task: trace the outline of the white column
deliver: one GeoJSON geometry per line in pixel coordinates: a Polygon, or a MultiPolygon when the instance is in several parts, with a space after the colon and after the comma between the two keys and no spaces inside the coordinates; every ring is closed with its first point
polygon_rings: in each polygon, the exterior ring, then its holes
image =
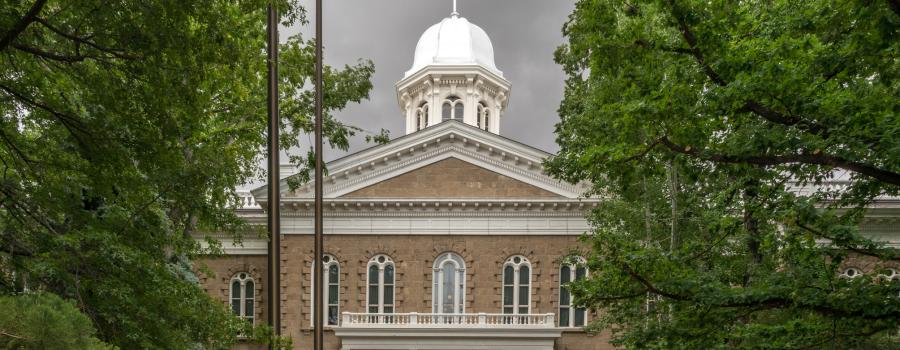
{"type": "Polygon", "coordinates": [[[441,115],[442,109],[441,102],[441,85],[440,87],[441,76],[436,74],[433,78],[433,82],[431,86],[431,100],[432,112],[429,116],[429,121],[428,126],[435,125],[441,122],[441,115]]]}
{"type": "Polygon", "coordinates": [[[405,114],[406,122],[406,133],[409,134],[415,132],[415,113],[414,109],[410,103],[406,102],[404,105],[405,114]]]}
{"type": "Polygon", "coordinates": [[[463,100],[465,104],[465,107],[463,121],[467,124],[475,126],[476,124],[476,106],[474,86],[474,75],[466,75],[465,90],[465,96],[463,96],[463,100]]]}

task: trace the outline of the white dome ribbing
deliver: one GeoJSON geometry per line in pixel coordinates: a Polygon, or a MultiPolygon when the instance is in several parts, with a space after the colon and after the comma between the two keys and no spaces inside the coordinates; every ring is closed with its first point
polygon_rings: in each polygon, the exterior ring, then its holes
{"type": "Polygon", "coordinates": [[[493,47],[490,39],[483,29],[454,13],[449,18],[445,18],[440,22],[430,27],[423,33],[418,42],[412,67],[405,74],[406,78],[427,66],[454,65],[478,65],[502,77],[502,73],[495,65],[493,47]]]}

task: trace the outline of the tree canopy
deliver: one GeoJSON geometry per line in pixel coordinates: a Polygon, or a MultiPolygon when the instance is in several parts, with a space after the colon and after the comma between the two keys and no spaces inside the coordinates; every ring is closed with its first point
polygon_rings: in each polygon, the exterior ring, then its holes
{"type": "MultiPolygon", "coordinates": [[[[72,299],[97,330],[97,338],[121,348],[229,348],[240,325],[223,304],[207,296],[194,279],[190,262],[201,250],[193,235],[205,232],[241,232],[240,222],[230,209],[237,200],[234,188],[260,175],[258,165],[265,145],[266,95],[265,10],[269,0],[181,1],[15,0],[0,3],[0,247],[0,294],[10,295],[26,287],[72,299]]],[[[299,147],[299,135],[312,129],[312,83],[314,56],[313,43],[297,35],[281,44],[282,149],[299,147]]],[[[367,60],[352,66],[325,69],[325,110],[333,111],[368,97],[374,65],[367,60]]],[[[347,139],[359,130],[333,120],[326,117],[326,137],[332,147],[347,148],[347,139]]],[[[305,23],[304,9],[294,0],[275,1],[284,26],[305,23]]],[[[293,161],[306,162],[302,154],[293,161]]]]}
{"type": "Polygon", "coordinates": [[[0,315],[0,349],[23,349],[60,350],[77,349],[96,350],[113,349],[113,347],[100,341],[94,337],[96,332],[89,318],[84,314],[72,303],[68,302],[53,294],[45,293],[0,296],[0,309],[5,310],[0,315]]]}
{"type": "Polygon", "coordinates": [[[882,277],[888,267],[900,267],[900,252],[860,234],[860,223],[875,200],[900,194],[900,122],[897,118],[900,92],[900,35],[900,4],[895,0],[847,1],[796,1],[580,0],[563,29],[567,41],[554,56],[568,76],[556,132],[561,152],[547,163],[550,173],[570,182],[591,181],[593,194],[605,199],[591,215],[593,230],[584,236],[593,248],[587,263],[592,277],[571,286],[579,304],[598,309],[601,316],[591,327],[612,330],[614,343],[631,348],[664,349],[737,349],[870,348],[897,346],[894,334],[900,325],[900,282],[882,277]],[[849,258],[874,267],[858,279],[838,277],[849,258]]]}

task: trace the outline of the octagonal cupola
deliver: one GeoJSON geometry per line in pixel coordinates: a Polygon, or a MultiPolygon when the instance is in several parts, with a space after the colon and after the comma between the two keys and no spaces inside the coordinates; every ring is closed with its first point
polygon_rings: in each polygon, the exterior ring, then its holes
{"type": "Polygon", "coordinates": [[[445,121],[456,120],[496,134],[500,134],[499,125],[509,97],[510,84],[495,65],[493,46],[486,32],[457,13],[455,4],[450,16],[427,29],[418,41],[412,66],[396,85],[398,101],[406,122],[406,130],[408,134],[445,121]]]}

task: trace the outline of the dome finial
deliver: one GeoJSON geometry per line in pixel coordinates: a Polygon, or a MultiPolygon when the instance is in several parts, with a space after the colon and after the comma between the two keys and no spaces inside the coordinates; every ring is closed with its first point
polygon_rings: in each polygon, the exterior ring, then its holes
{"type": "Polygon", "coordinates": [[[455,18],[459,16],[459,14],[457,10],[457,0],[453,0],[453,10],[451,13],[451,17],[455,18]]]}

